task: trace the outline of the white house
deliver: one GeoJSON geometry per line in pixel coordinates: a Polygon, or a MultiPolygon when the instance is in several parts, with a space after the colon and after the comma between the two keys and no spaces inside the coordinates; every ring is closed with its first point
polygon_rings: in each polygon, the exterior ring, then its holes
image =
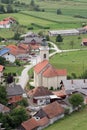
{"type": "Polygon", "coordinates": [[[15,60],[15,56],[14,55],[10,53],[10,49],[6,48],[4,48],[0,50],[0,56],[4,57],[6,60],[13,63],[15,60]]]}

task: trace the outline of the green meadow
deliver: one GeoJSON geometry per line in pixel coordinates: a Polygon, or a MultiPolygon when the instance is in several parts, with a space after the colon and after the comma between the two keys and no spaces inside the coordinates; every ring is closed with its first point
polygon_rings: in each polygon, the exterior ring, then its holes
{"type": "Polygon", "coordinates": [[[59,69],[65,69],[63,68],[67,69],[67,75],[71,76],[72,73],[75,73],[77,77],[81,76],[82,73],[86,70],[87,70],[87,59],[86,61],[87,57],[87,51],[85,50],[81,50],[79,51],[71,52],[67,52],[63,53],[63,52],[59,54],[57,54],[52,57],[51,56],[50,62],[53,66],[59,69]]]}

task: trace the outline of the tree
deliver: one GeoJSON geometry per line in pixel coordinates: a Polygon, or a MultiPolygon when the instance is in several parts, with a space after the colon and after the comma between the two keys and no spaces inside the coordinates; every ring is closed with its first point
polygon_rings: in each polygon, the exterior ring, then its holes
{"type": "Polygon", "coordinates": [[[84,100],[83,96],[81,94],[77,93],[76,94],[72,94],[69,99],[69,101],[73,106],[74,107],[78,107],[80,104],[81,106],[84,100]]]}
{"type": "Polygon", "coordinates": [[[46,35],[46,40],[49,41],[50,41],[50,39],[49,35],[46,35]]]}
{"type": "Polygon", "coordinates": [[[3,5],[0,5],[0,13],[5,13],[5,9],[3,5]]]}
{"type": "Polygon", "coordinates": [[[31,6],[35,6],[34,0],[31,0],[30,4],[31,6]]]}
{"type": "Polygon", "coordinates": [[[18,127],[22,122],[28,119],[28,116],[26,111],[25,108],[20,106],[21,107],[14,108],[11,113],[10,115],[12,120],[13,120],[12,124],[10,125],[14,126],[14,128],[18,127]]]}
{"type": "Polygon", "coordinates": [[[9,72],[6,78],[6,81],[8,84],[13,82],[14,80],[13,75],[10,73],[9,72]]]}
{"type": "Polygon", "coordinates": [[[62,42],[63,40],[62,36],[59,34],[58,36],[57,34],[56,41],[57,42],[62,42]]]}
{"type": "Polygon", "coordinates": [[[0,85],[0,103],[4,104],[5,105],[6,105],[8,100],[7,99],[7,95],[6,88],[5,87],[0,85]]]}
{"type": "Polygon", "coordinates": [[[22,106],[27,107],[28,106],[28,102],[26,98],[23,98],[21,101],[17,102],[17,104],[22,106]]]}
{"type": "Polygon", "coordinates": [[[6,59],[5,58],[0,56],[0,63],[1,65],[5,65],[6,63],[6,59]]]}
{"type": "Polygon", "coordinates": [[[87,70],[84,70],[86,71],[82,70],[85,71],[83,73],[81,76],[81,78],[82,78],[86,79],[87,77],[87,70]]]}
{"type": "Polygon", "coordinates": [[[57,13],[58,15],[62,14],[61,10],[59,9],[57,9],[57,13]]]}
{"type": "Polygon", "coordinates": [[[12,7],[11,4],[8,4],[6,8],[7,9],[7,13],[13,13],[14,12],[12,7]]]}

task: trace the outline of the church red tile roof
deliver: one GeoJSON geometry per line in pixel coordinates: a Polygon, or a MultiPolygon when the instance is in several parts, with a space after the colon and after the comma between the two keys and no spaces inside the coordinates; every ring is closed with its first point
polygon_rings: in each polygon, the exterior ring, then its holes
{"type": "Polygon", "coordinates": [[[42,75],[45,77],[49,77],[48,78],[50,77],[61,76],[66,76],[67,74],[67,73],[66,69],[56,69],[47,61],[49,60],[45,60],[39,63],[34,67],[34,71],[38,74],[39,73],[42,71],[42,75]]]}
{"type": "Polygon", "coordinates": [[[48,106],[46,106],[42,108],[44,112],[45,112],[50,119],[54,118],[55,117],[64,113],[64,108],[62,108],[60,104],[56,101],[52,103],[47,105],[48,106]]]}
{"type": "Polygon", "coordinates": [[[60,76],[65,76],[67,74],[66,69],[56,69],[54,68],[50,65],[43,73],[44,78],[45,77],[49,77],[47,78],[51,77],[60,76]]]}
{"type": "Polygon", "coordinates": [[[39,73],[49,64],[48,60],[45,60],[39,63],[34,67],[34,71],[37,73],[39,73]]]}

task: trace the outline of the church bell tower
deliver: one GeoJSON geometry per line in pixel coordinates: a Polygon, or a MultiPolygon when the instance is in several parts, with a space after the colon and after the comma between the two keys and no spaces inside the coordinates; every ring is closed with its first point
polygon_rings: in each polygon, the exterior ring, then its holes
{"type": "Polygon", "coordinates": [[[49,60],[49,48],[45,38],[43,38],[40,49],[40,61],[42,62],[44,60],[49,60]]]}

